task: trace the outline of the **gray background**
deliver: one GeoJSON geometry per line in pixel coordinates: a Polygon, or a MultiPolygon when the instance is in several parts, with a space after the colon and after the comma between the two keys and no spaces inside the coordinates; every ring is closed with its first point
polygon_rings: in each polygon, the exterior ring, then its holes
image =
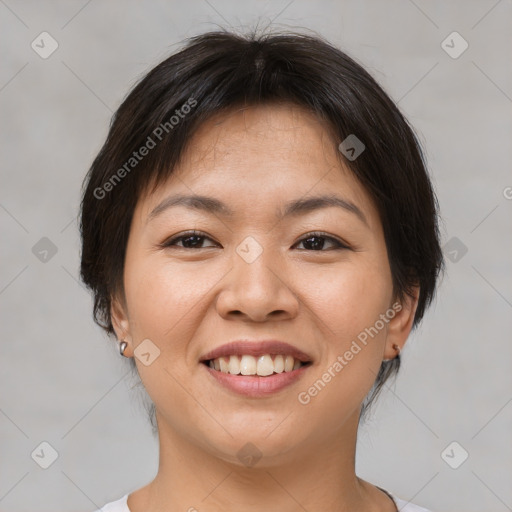
{"type": "MultiPolygon", "coordinates": [[[[113,343],[91,321],[91,298],[78,282],[79,242],[76,220],[82,178],[106,136],[110,117],[137,78],[174,50],[182,39],[214,28],[272,25],[277,28],[305,27],[318,32],[359,60],[388,91],[421,135],[441,205],[448,268],[436,303],[403,351],[403,368],[397,380],[382,397],[368,423],[359,431],[358,475],[402,497],[437,511],[512,511],[512,342],[512,276],[510,269],[512,243],[511,108],[512,99],[511,38],[511,0],[453,1],[388,0],[384,1],[247,1],[222,0],[156,1],[83,1],[52,2],[0,0],[0,28],[2,63],[0,74],[1,160],[0,224],[2,229],[0,291],[1,310],[0,407],[0,511],[90,511],[151,481],[157,469],[157,446],[142,406],[143,396],[113,343]],[[42,31],[48,31],[60,46],[44,60],[30,46],[42,31]],[[46,440],[60,455],[48,469],[42,469],[30,456],[46,440]],[[455,30],[470,44],[458,58],[450,57],[440,44],[455,30]],[[459,443],[447,458],[454,466],[467,450],[469,458],[455,470],[440,455],[452,441],[459,443]],[[44,236],[51,240],[58,252],[44,253],[47,241],[39,242],[44,236]]],[[[461,40],[448,41],[453,51],[461,50],[461,40]]]]}

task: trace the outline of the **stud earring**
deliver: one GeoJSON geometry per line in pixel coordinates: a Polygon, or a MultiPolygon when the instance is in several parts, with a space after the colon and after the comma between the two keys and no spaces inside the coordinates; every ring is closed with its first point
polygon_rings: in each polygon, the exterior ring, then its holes
{"type": "Polygon", "coordinates": [[[120,342],[119,347],[120,354],[125,357],[127,356],[124,356],[124,352],[128,344],[127,342],[123,340],[123,341],[120,342]]]}

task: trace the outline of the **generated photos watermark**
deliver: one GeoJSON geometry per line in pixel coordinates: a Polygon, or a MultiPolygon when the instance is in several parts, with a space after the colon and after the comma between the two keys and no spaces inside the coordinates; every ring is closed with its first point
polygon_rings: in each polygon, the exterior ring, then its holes
{"type": "Polygon", "coordinates": [[[95,188],[93,194],[96,199],[100,200],[106,197],[107,193],[111,192],[117,184],[131,172],[163,139],[168,134],[186,117],[197,104],[197,100],[190,96],[187,101],[178,109],[175,110],[175,114],[170,117],[168,121],[164,122],[157,126],[147,138],[144,144],[138,150],[134,151],[123,165],[100,187],[95,188]]]}
{"type": "Polygon", "coordinates": [[[349,349],[344,352],[343,355],[338,355],[336,359],[327,369],[318,380],[305,391],[298,392],[298,401],[303,405],[309,404],[312,398],[318,395],[335,376],[340,373],[343,369],[362,349],[368,343],[369,339],[373,339],[379,332],[383,330],[388,323],[402,310],[402,306],[399,302],[395,302],[385,313],[381,314],[372,326],[366,328],[358,334],[357,339],[353,340],[349,349]]]}

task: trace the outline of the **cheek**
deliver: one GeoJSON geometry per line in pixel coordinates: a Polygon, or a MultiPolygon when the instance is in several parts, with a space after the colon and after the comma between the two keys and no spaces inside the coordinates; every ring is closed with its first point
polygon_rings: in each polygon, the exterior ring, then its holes
{"type": "Polygon", "coordinates": [[[381,315],[389,308],[392,297],[392,286],[390,274],[386,267],[381,267],[377,265],[348,265],[328,274],[319,280],[317,275],[315,281],[317,285],[306,292],[309,302],[314,305],[317,313],[321,316],[326,328],[326,334],[335,339],[336,348],[341,350],[351,340],[356,339],[359,334],[374,325],[381,315]]]}
{"type": "Polygon", "coordinates": [[[368,392],[374,382],[381,364],[389,319],[386,315],[391,305],[392,297],[392,287],[391,276],[386,266],[369,264],[357,266],[345,267],[318,282],[319,286],[308,292],[314,314],[320,317],[322,321],[317,323],[322,332],[325,343],[318,371],[320,378],[317,406],[324,402],[340,411],[356,407],[368,392]],[[327,391],[323,391],[322,383],[326,384],[327,391]]]}
{"type": "Polygon", "coordinates": [[[315,304],[314,315],[321,315],[321,322],[317,322],[318,328],[323,330],[324,348],[316,373],[304,384],[298,397],[300,410],[308,422],[315,423],[313,429],[318,437],[330,436],[341,427],[360,405],[370,390],[377,376],[382,360],[387,331],[387,323],[382,321],[381,316],[387,312],[392,298],[390,279],[386,272],[370,272],[366,270],[353,268],[350,272],[336,274],[337,278],[321,280],[321,286],[311,303],[315,304]],[[318,424],[314,418],[321,419],[318,424]]]}
{"type": "Polygon", "coordinates": [[[206,262],[203,268],[172,263],[161,258],[138,258],[134,257],[126,262],[125,275],[125,285],[132,332],[136,339],[149,338],[162,348],[165,346],[165,340],[173,340],[173,350],[180,350],[180,339],[186,340],[188,331],[197,328],[198,318],[205,313],[208,306],[207,301],[210,291],[223,275],[222,270],[206,262]]]}

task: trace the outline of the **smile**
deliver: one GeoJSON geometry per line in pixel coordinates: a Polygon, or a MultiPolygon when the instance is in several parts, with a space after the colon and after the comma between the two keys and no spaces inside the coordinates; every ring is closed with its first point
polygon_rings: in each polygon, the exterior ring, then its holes
{"type": "Polygon", "coordinates": [[[273,395],[297,382],[312,365],[311,362],[302,363],[291,356],[276,355],[273,358],[268,354],[258,357],[245,355],[239,356],[222,357],[215,360],[203,361],[201,365],[208,373],[214,384],[218,385],[232,393],[250,398],[264,398],[273,395]],[[231,363],[231,367],[235,373],[229,373],[231,363]],[[261,376],[258,371],[267,374],[261,376]],[[273,373],[268,373],[271,368],[273,373]],[[218,369],[214,368],[217,363],[218,369]]]}
{"type": "Polygon", "coordinates": [[[256,375],[261,377],[265,377],[286,372],[290,372],[310,363],[305,363],[297,359],[290,355],[273,355],[267,354],[257,357],[250,355],[234,355],[216,358],[208,361],[204,361],[209,367],[224,374],[250,376],[256,375]]]}

